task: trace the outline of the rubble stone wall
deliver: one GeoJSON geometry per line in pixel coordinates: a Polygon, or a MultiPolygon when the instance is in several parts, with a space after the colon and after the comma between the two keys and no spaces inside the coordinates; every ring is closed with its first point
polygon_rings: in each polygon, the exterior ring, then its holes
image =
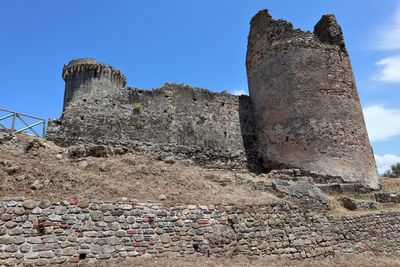
{"type": "Polygon", "coordinates": [[[63,77],[66,83],[63,115],[60,120],[51,121],[47,130],[47,138],[61,145],[67,145],[91,143],[118,146],[162,157],[177,156],[209,167],[242,169],[247,168],[260,171],[289,168],[298,168],[313,175],[324,177],[324,182],[358,183],[373,189],[379,189],[377,168],[368,136],[348,53],[346,49],[341,28],[333,15],[324,15],[316,25],[313,33],[294,29],[292,24],[282,20],[274,20],[267,10],[262,10],[251,21],[246,62],[249,92],[250,96],[235,96],[224,93],[216,93],[180,84],[168,83],[151,91],[126,87],[126,78],[119,70],[91,59],[77,59],[64,66],[63,77]]]}
{"type": "MultiPolygon", "coordinates": [[[[246,168],[256,161],[255,151],[256,147],[251,101],[248,96],[236,96],[225,93],[214,93],[204,89],[194,88],[182,84],[170,83],[150,91],[133,88],[111,87],[102,87],[102,83],[91,81],[100,79],[91,76],[86,79],[80,74],[81,79],[85,80],[75,93],[69,95],[80,95],[71,98],[66,107],[60,120],[49,122],[46,138],[64,146],[90,143],[120,146],[137,151],[155,155],[162,157],[175,156],[179,158],[192,160],[201,165],[224,168],[246,168]]],[[[65,84],[69,92],[74,91],[69,89],[73,82],[69,82],[65,84]]]]}
{"type": "Polygon", "coordinates": [[[0,201],[0,265],[11,266],[24,262],[24,266],[35,265],[93,262],[100,260],[135,257],[146,255],[161,257],[170,253],[181,255],[194,254],[201,257],[212,257],[236,255],[242,255],[263,257],[267,259],[280,258],[296,259],[350,254],[379,255],[392,255],[400,251],[400,212],[380,212],[354,216],[337,216],[302,212],[285,204],[271,204],[262,206],[194,205],[185,205],[168,207],[160,204],[142,204],[126,200],[114,203],[101,201],[89,203],[75,200],[56,202],[17,199],[0,201]]]}
{"type": "Polygon", "coordinates": [[[64,66],[62,76],[65,81],[65,89],[63,110],[72,102],[77,102],[86,100],[88,96],[105,99],[113,92],[124,87],[126,84],[126,78],[120,71],[110,66],[98,62],[94,59],[90,58],[82,58],[84,59],[73,60],[67,65],[64,66]]]}
{"type": "Polygon", "coordinates": [[[295,29],[291,23],[273,19],[267,10],[262,10],[252,19],[248,42],[247,59],[246,63],[250,97],[254,103],[256,134],[259,141],[260,155],[266,168],[272,169],[282,166],[296,167],[319,174],[340,177],[346,182],[358,182],[375,189],[379,186],[376,166],[368,136],[348,53],[345,46],[342,31],[336,20],[334,15],[324,15],[315,27],[314,33],[295,29]]]}

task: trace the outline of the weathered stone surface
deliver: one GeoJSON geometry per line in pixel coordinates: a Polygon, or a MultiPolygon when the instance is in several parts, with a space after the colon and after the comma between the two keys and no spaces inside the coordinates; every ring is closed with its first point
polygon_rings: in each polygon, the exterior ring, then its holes
{"type": "Polygon", "coordinates": [[[73,256],[75,253],[75,249],[71,247],[69,247],[62,250],[62,255],[65,256],[73,256]]]}
{"type": "Polygon", "coordinates": [[[39,208],[43,209],[49,207],[51,205],[51,201],[47,200],[43,200],[39,202],[39,208]]]}
{"type": "Polygon", "coordinates": [[[161,237],[161,242],[164,243],[169,243],[170,241],[170,236],[167,234],[162,234],[161,237]]]}
{"type": "Polygon", "coordinates": [[[44,251],[43,253],[42,251],[39,255],[40,258],[45,258],[49,259],[54,257],[55,255],[56,254],[52,251],[44,251]]]}
{"type": "MultiPolygon", "coordinates": [[[[107,149],[107,145],[120,146],[122,139],[125,149],[134,150],[156,155],[160,158],[172,163],[172,157],[178,159],[190,159],[197,163],[220,167],[229,166],[239,168],[245,168],[248,162],[255,162],[254,151],[254,128],[252,117],[250,99],[246,96],[233,96],[226,93],[214,93],[203,89],[193,88],[182,84],[168,83],[161,87],[150,91],[133,88],[123,88],[125,83],[107,74],[97,74],[94,70],[95,66],[99,66],[100,73],[111,68],[118,72],[117,77],[123,77],[121,73],[108,65],[102,64],[93,59],[89,62],[85,59],[79,59],[70,62],[63,70],[65,82],[65,92],[63,116],[60,121],[51,121],[47,130],[47,138],[53,140],[59,144],[66,145],[85,143],[97,143],[96,147],[103,145],[102,155],[116,154],[120,153],[119,149],[107,149]],[[107,120],[108,128],[104,129],[100,120],[107,120]]],[[[74,157],[83,157],[89,155],[90,148],[87,146],[68,154],[74,157]]]]}
{"type": "Polygon", "coordinates": [[[24,208],[18,207],[14,209],[14,213],[17,215],[21,215],[25,214],[25,212],[24,208]]]}
{"type": "Polygon", "coordinates": [[[375,197],[377,202],[384,203],[389,203],[391,202],[391,198],[390,193],[384,192],[377,192],[376,194],[375,192],[375,197]]]}
{"type": "MultiPolygon", "coordinates": [[[[394,193],[396,194],[392,194],[391,197],[391,202],[398,203],[400,203],[400,193],[394,193]]],[[[0,231],[0,236],[1,234],[1,229],[0,231]]]]}
{"type": "Polygon", "coordinates": [[[163,201],[161,200],[166,200],[167,197],[166,196],[162,194],[163,195],[159,195],[158,198],[157,196],[158,200],[163,201]]]}
{"type": "MultiPolygon", "coordinates": [[[[159,204],[138,203],[125,198],[116,203],[94,202],[81,203],[77,200],[39,203],[14,199],[0,203],[0,265],[17,264],[16,259],[23,259],[23,265],[78,264],[81,257],[96,260],[141,256],[145,258],[175,253],[180,255],[203,254],[222,256],[241,254],[251,257],[318,258],[340,254],[362,254],[371,252],[378,255],[394,255],[400,252],[400,211],[369,213],[351,216],[338,216],[311,212],[326,209],[328,204],[321,191],[300,175],[312,176],[315,181],[342,183],[330,188],[341,192],[357,190],[355,185],[343,182],[359,182],[372,188],[377,188],[376,170],[341,29],[332,15],[324,16],[315,27],[314,34],[295,30],[290,23],[274,20],[263,10],[252,20],[247,61],[250,97],[215,93],[182,85],[169,83],[152,91],[124,87],[127,79],[116,69],[91,59],[72,60],[63,70],[63,77],[66,83],[63,115],[60,121],[49,122],[48,137],[61,145],[76,145],[68,149],[68,157],[76,159],[76,166],[82,169],[90,166],[85,157],[105,157],[133,150],[155,155],[166,163],[175,164],[181,159],[213,167],[242,168],[259,161],[267,170],[279,168],[274,174],[284,180],[253,181],[252,185],[263,190],[269,190],[297,205],[281,204],[248,206],[218,205],[203,206],[193,205],[165,207],[159,204]]],[[[376,192],[376,200],[383,203],[400,202],[400,195],[376,192]]],[[[234,182],[234,178],[210,173],[205,178],[225,186],[234,182]]],[[[5,170],[10,176],[20,172],[20,168],[11,166],[5,170]]],[[[47,183],[36,180],[31,189],[40,190],[47,183]]],[[[350,199],[348,206],[360,208],[359,201],[350,199]]],[[[254,179],[237,174],[241,182],[254,179]]],[[[159,195],[158,200],[166,200],[167,196],[159,195]]]]}
{"type": "Polygon", "coordinates": [[[62,264],[66,262],[68,258],[66,257],[54,257],[56,258],[51,258],[49,261],[49,262],[51,265],[56,264],[62,264]]]}
{"type": "Polygon", "coordinates": [[[129,216],[127,217],[126,218],[126,222],[130,224],[135,223],[136,219],[135,216],[129,216]]]}
{"type": "Polygon", "coordinates": [[[26,258],[29,259],[38,259],[39,257],[39,253],[37,252],[28,252],[30,253],[26,253],[26,258]]]}
{"type": "Polygon", "coordinates": [[[35,190],[39,190],[43,188],[44,186],[44,184],[38,180],[35,180],[33,184],[31,185],[31,189],[35,190]]]}
{"type": "Polygon", "coordinates": [[[93,221],[101,221],[103,219],[103,215],[102,212],[96,211],[94,211],[90,213],[90,215],[93,221]]]}
{"type": "Polygon", "coordinates": [[[120,239],[116,237],[112,237],[108,240],[108,244],[112,246],[118,245],[121,244],[121,239],[120,239]]]}
{"type": "Polygon", "coordinates": [[[13,217],[13,215],[9,214],[2,214],[1,216],[1,220],[4,221],[8,221],[12,219],[13,217]]]}
{"type": "MultiPolygon", "coordinates": [[[[368,213],[364,215],[342,216],[325,215],[318,212],[307,212],[288,204],[271,204],[251,206],[217,205],[204,206],[188,205],[167,207],[157,204],[134,204],[124,199],[124,203],[132,205],[132,209],[124,212],[137,215],[123,215],[110,224],[103,221],[94,222],[92,216],[78,216],[100,210],[77,210],[73,214],[77,220],[67,227],[61,227],[65,222],[52,222],[48,220],[44,222],[47,234],[39,237],[36,231],[26,232],[22,235],[10,236],[9,230],[20,229],[20,225],[9,229],[4,226],[5,232],[0,238],[0,259],[5,261],[23,258],[24,262],[41,264],[45,262],[51,264],[69,262],[78,264],[80,253],[94,260],[141,256],[151,257],[156,251],[159,256],[172,252],[186,255],[208,251],[215,256],[229,255],[233,252],[253,257],[261,255],[269,257],[294,258],[324,257],[330,250],[336,253],[357,254],[366,251],[372,247],[380,247],[379,251],[373,252],[382,255],[391,255],[400,252],[400,236],[397,231],[400,227],[400,213],[395,211],[368,213]],[[130,216],[135,218],[133,225],[125,221],[130,216]],[[92,225],[91,230],[83,230],[83,225],[92,225]]],[[[60,216],[70,220],[69,213],[77,204],[68,202],[56,202],[43,209],[43,214],[60,216]],[[64,211],[63,215],[55,214],[64,211]]],[[[276,183],[277,190],[293,197],[299,192],[297,188],[304,185],[289,180],[276,183]]],[[[98,209],[104,203],[98,202],[88,205],[94,209],[98,209]]],[[[121,207],[120,203],[115,203],[110,206],[117,210],[121,207]]],[[[7,203],[0,202],[0,208],[7,207],[7,203]]],[[[23,201],[11,204],[16,208],[23,201]]],[[[18,217],[13,217],[9,222],[14,222],[18,217]]],[[[31,213],[34,209],[27,209],[26,213],[31,213]]],[[[303,192],[306,199],[311,196],[303,192]]]]}
{"type": "Polygon", "coordinates": [[[13,244],[14,242],[14,237],[6,236],[0,236],[0,244],[4,244],[6,245],[13,244]]]}
{"type": "Polygon", "coordinates": [[[96,254],[98,254],[102,252],[102,247],[98,245],[92,245],[91,248],[91,253],[96,254]]]}
{"type": "Polygon", "coordinates": [[[0,262],[0,266],[12,266],[16,265],[17,262],[16,259],[12,258],[8,258],[6,259],[1,259],[0,262]]]}
{"type": "Polygon", "coordinates": [[[113,256],[109,253],[103,253],[99,254],[99,259],[102,260],[108,259],[112,257],[113,256]]]}
{"type": "Polygon", "coordinates": [[[27,238],[27,242],[33,244],[40,244],[42,243],[42,239],[39,237],[38,237],[32,236],[34,237],[29,237],[27,238]]]}
{"type": "Polygon", "coordinates": [[[340,200],[342,204],[342,206],[349,210],[366,209],[376,209],[377,207],[377,203],[373,201],[361,200],[354,199],[349,197],[341,197],[340,200]]]}
{"type": "Polygon", "coordinates": [[[48,265],[49,261],[46,259],[37,259],[39,260],[35,260],[34,264],[37,266],[43,266],[48,265]]]}
{"type": "Polygon", "coordinates": [[[35,201],[29,200],[25,201],[22,204],[25,209],[33,209],[39,204],[35,201]]]}
{"type": "MultiPolygon", "coordinates": [[[[213,93],[209,91],[180,84],[168,83],[151,91],[126,87],[126,78],[120,71],[110,66],[88,58],[73,60],[64,66],[62,76],[65,81],[65,92],[63,113],[60,120],[50,121],[46,137],[62,145],[75,145],[68,149],[68,157],[79,159],[77,166],[84,168],[89,166],[84,157],[107,157],[113,154],[122,154],[133,150],[154,155],[159,159],[171,164],[179,160],[220,168],[250,168],[257,171],[287,168],[297,168],[299,172],[309,173],[314,179],[324,183],[360,183],[365,187],[378,189],[377,170],[368,137],[348,54],[341,29],[334,15],[324,15],[316,25],[313,33],[294,29],[292,24],[281,20],[274,20],[267,10],[262,10],[251,21],[246,64],[250,96],[233,96],[226,93],[213,93]]],[[[218,181],[222,186],[233,182],[231,178],[220,176],[218,181]]],[[[44,184],[36,180],[32,189],[40,189],[44,184]]],[[[112,216],[131,207],[120,208],[111,212],[112,216]]],[[[159,200],[165,200],[167,195],[159,195],[159,200]]],[[[9,170],[13,175],[17,170],[9,170]]]]}
{"type": "Polygon", "coordinates": [[[24,244],[19,247],[21,252],[24,253],[26,253],[30,251],[32,247],[32,246],[28,244],[24,244]]]}
{"type": "Polygon", "coordinates": [[[62,220],[62,217],[60,215],[54,214],[50,214],[52,215],[48,215],[50,216],[48,217],[50,221],[54,221],[58,222],[62,220]]]}
{"type": "Polygon", "coordinates": [[[278,196],[285,197],[293,203],[307,210],[311,210],[318,211],[323,210],[328,208],[328,202],[325,195],[322,190],[315,186],[307,182],[303,181],[294,181],[276,180],[272,180],[272,186],[278,196]]]}
{"type": "Polygon", "coordinates": [[[316,26],[314,33],[294,29],[292,24],[282,20],[274,20],[267,10],[262,10],[252,19],[248,42],[247,59],[246,63],[250,97],[253,101],[256,131],[264,167],[270,169],[285,167],[297,167],[326,177],[325,179],[338,177],[346,182],[359,182],[372,188],[378,188],[378,178],[375,162],[368,137],[350,62],[344,43],[341,29],[333,15],[325,15],[316,26]]]}
{"type": "Polygon", "coordinates": [[[5,234],[7,230],[5,226],[0,226],[0,236],[5,234]]]}
{"type": "Polygon", "coordinates": [[[27,176],[25,175],[19,175],[15,177],[16,181],[20,182],[26,180],[27,178],[27,176]]]}
{"type": "Polygon", "coordinates": [[[15,228],[18,224],[16,222],[12,221],[9,221],[5,223],[6,228],[11,229],[11,228],[15,228]]]}
{"type": "Polygon", "coordinates": [[[14,242],[17,246],[18,245],[25,243],[26,240],[24,236],[17,236],[16,238],[15,236],[14,242]]]}

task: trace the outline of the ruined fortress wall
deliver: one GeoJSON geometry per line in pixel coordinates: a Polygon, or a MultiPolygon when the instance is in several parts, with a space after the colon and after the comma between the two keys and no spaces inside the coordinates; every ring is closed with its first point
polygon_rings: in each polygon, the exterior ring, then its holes
{"type": "Polygon", "coordinates": [[[266,10],[259,12],[252,20],[248,41],[247,62],[247,71],[250,97],[254,103],[255,114],[256,134],[260,143],[260,155],[263,159],[265,168],[275,168],[281,166],[298,167],[315,173],[341,177],[346,182],[360,182],[373,188],[377,187],[377,171],[366,129],[349,57],[344,44],[342,32],[333,15],[325,15],[315,27],[314,33],[293,29],[293,25],[282,20],[274,20],[266,10]]]}
{"type": "Polygon", "coordinates": [[[63,114],[61,120],[50,122],[47,132],[47,138],[61,145],[69,145],[83,143],[109,144],[163,157],[174,155],[180,158],[192,160],[199,164],[214,167],[234,168],[255,167],[261,163],[265,169],[299,168],[315,177],[322,177],[321,182],[359,183],[374,189],[378,188],[378,176],[375,162],[369,141],[348,54],[345,45],[341,29],[333,15],[325,15],[317,24],[313,33],[297,30],[289,23],[282,20],[274,20],[265,10],[258,13],[251,22],[246,63],[250,97],[208,92],[207,90],[171,83],[151,91],[129,88],[125,88],[126,80],[123,74],[114,68],[91,59],[72,60],[63,70],[63,77],[66,82],[63,114]]]}
{"type": "Polygon", "coordinates": [[[62,75],[65,82],[65,90],[63,110],[64,110],[70,102],[75,102],[84,101],[89,97],[105,99],[113,92],[124,87],[126,84],[126,79],[122,73],[114,68],[97,62],[95,59],[85,58],[84,59],[72,60],[68,65],[64,66],[62,75]]]}
{"type": "Polygon", "coordinates": [[[61,145],[66,145],[91,143],[121,146],[138,151],[165,157],[173,155],[185,159],[190,159],[200,164],[214,167],[245,168],[249,162],[255,161],[255,141],[250,98],[246,96],[235,96],[224,93],[214,93],[204,89],[192,88],[186,85],[170,83],[151,91],[132,88],[123,88],[121,82],[117,79],[112,79],[108,76],[95,76],[92,69],[79,67],[79,61],[74,63],[74,68],[67,77],[66,84],[66,106],[60,121],[53,121],[49,123],[46,137],[61,145]],[[82,78],[75,81],[76,77],[82,78]],[[74,97],[68,98],[69,94],[74,97]]]}
{"type": "Polygon", "coordinates": [[[142,204],[130,201],[114,202],[89,202],[67,201],[53,202],[45,201],[17,200],[0,200],[0,265],[11,266],[22,263],[35,265],[94,262],[99,260],[136,257],[146,255],[161,257],[171,253],[175,255],[195,255],[205,257],[209,254],[212,257],[235,255],[242,255],[263,257],[267,260],[279,258],[290,259],[313,258],[340,255],[394,255],[400,251],[400,212],[383,212],[350,216],[340,216],[305,213],[284,204],[257,206],[233,206],[225,205],[213,206],[185,205],[168,207],[158,204],[142,204]]]}

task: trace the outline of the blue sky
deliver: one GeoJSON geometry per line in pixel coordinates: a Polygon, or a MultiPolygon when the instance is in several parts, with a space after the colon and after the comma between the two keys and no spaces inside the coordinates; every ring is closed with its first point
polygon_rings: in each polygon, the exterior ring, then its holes
{"type": "Polygon", "coordinates": [[[128,79],[128,85],[148,89],[161,85],[168,81],[179,82],[216,91],[226,90],[235,93],[247,92],[245,58],[249,21],[259,10],[268,8],[275,18],[281,18],[292,22],[296,28],[311,30],[323,13],[334,13],[343,29],[358,86],[370,137],[380,171],[387,168],[393,163],[400,160],[400,0],[304,0],[300,1],[262,0],[126,0],[114,1],[92,0],[0,0],[0,107],[47,118],[60,117],[64,90],[61,74],[62,66],[72,59],[82,57],[93,57],[121,69],[128,79]]]}

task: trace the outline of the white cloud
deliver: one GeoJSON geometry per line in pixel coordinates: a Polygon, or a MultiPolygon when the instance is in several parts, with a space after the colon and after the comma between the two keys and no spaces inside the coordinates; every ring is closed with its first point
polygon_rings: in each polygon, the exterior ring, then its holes
{"type": "Polygon", "coordinates": [[[400,110],[392,109],[388,109],[382,106],[378,105],[374,105],[369,107],[364,108],[364,114],[368,131],[369,137],[371,142],[382,140],[386,140],[392,137],[400,135],[400,110]]]}
{"type": "Polygon", "coordinates": [[[382,27],[381,27],[380,31],[377,35],[376,47],[377,49],[386,50],[395,50],[400,49],[400,5],[398,5],[392,17],[386,21],[382,27]]]}
{"type": "MultiPolygon", "coordinates": [[[[392,16],[380,27],[379,32],[375,35],[376,37],[375,48],[382,50],[400,50],[400,1],[399,4],[395,10],[392,16]]],[[[400,55],[384,58],[376,63],[381,69],[377,75],[373,78],[378,81],[384,82],[395,83],[400,83],[400,55]]]]}
{"type": "Polygon", "coordinates": [[[382,156],[376,155],[375,156],[376,162],[379,174],[383,174],[386,170],[390,169],[391,165],[393,165],[396,163],[400,162],[400,157],[392,154],[386,154],[382,156]]]}
{"type": "Polygon", "coordinates": [[[382,67],[382,69],[376,77],[376,80],[385,82],[400,83],[400,55],[398,56],[388,57],[383,59],[376,63],[378,65],[382,67]]]}
{"type": "Polygon", "coordinates": [[[238,96],[243,95],[248,95],[247,91],[243,89],[237,89],[239,90],[235,90],[231,91],[231,94],[236,95],[240,95],[238,96]]]}

